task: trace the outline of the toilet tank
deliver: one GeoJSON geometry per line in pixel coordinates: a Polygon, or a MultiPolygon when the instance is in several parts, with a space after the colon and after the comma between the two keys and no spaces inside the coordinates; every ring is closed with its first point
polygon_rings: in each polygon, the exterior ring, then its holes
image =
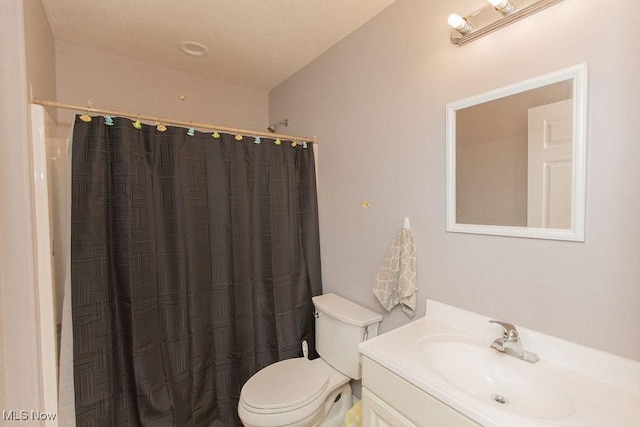
{"type": "Polygon", "coordinates": [[[367,339],[377,336],[379,322],[383,319],[381,315],[337,295],[330,293],[312,298],[315,309],[315,328],[316,350],[323,360],[337,370],[354,379],[361,379],[361,367],[358,349],[358,344],[367,339]]]}

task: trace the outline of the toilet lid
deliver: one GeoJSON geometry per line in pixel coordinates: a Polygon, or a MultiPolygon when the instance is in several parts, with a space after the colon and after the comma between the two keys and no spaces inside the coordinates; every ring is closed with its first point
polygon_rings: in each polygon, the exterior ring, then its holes
{"type": "Polygon", "coordinates": [[[251,377],[243,387],[241,397],[245,404],[257,410],[292,410],[306,405],[319,397],[327,388],[329,381],[329,374],[316,364],[303,357],[276,362],[264,368],[251,377]]]}

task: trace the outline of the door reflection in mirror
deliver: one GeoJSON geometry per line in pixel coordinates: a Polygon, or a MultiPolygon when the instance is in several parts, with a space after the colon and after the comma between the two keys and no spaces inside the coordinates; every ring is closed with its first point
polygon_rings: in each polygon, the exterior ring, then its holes
{"type": "Polygon", "coordinates": [[[446,109],[446,217],[447,231],[454,232],[562,240],[585,241],[587,77],[587,63],[574,66],[449,103],[446,109]]]}
{"type": "MultiPolygon", "coordinates": [[[[456,114],[456,193],[457,223],[512,226],[550,226],[549,220],[542,221],[541,206],[535,213],[528,214],[530,180],[542,186],[545,174],[557,177],[558,173],[549,173],[548,166],[539,161],[536,165],[529,166],[529,109],[572,99],[573,89],[572,80],[561,82],[519,93],[458,110],[456,114]],[[529,178],[530,170],[533,176],[529,178]]],[[[553,143],[557,137],[556,122],[543,120],[531,125],[543,127],[533,134],[541,138],[550,138],[553,143]]],[[[559,228],[569,228],[570,218],[570,202],[568,211],[563,221],[556,221],[554,225],[562,224],[559,228]]],[[[547,195],[546,189],[541,188],[534,192],[534,202],[541,202],[543,195],[547,195]]],[[[542,143],[542,154],[547,147],[545,139],[530,142],[538,148],[542,143]]],[[[571,187],[571,168],[569,163],[569,202],[571,187]]],[[[557,190],[554,198],[559,205],[563,203],[558,197],[557,190]]],[[[569,139],[569,157],[571,149],[571,139],[569,139]]],[[[566,137],[562,143],[566,144],[566,137]]]]}

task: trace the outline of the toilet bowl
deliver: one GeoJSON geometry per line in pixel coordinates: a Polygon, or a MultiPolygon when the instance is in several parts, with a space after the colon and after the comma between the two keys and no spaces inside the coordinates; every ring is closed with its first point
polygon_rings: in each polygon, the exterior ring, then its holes
{"type": "Polygon", "coordinates": [[[312,298],[316,312],[316,350],[321,357],[312,361],[302,357],[279,361],[264,368],[251,377],[242,388],[238,406],[238,413],[244,427],[341,427],[346,413],[352,405],[350,379],[361,379],[361,370],[357,346],[359,342],[377,335],[378,324],[382,319],[381,315],[333,294],[326,294],[312,298]]]}
{"type": "MultiPolygon", "coordinates": [[[[239,416],[246,427],[277,427],[286,426],[290,427],[329,426],[326,422],[331,420],[330,412],[338,415],[343,412],[342,418],[351,405],[351,395],[350,378],[334,369],[321,359],[309,360],[303,357],[281,361],[268,366],[254,375],[243,387],[239,403],[239,416]]],[[[333,425],[342,426],[341,420],[333,425]]]]}

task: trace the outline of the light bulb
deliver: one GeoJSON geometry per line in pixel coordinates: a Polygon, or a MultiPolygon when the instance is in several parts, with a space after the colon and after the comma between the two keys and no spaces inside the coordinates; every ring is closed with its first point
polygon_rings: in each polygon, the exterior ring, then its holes
{"type": "Polygon", "coordinates": [[[512,3],[508,0],[488,0],[494,7],[497,10],[503,13],[503,14],[512,12],[514,8],[513,7],[512,3]]]}
{"type": "Polygon", "coordinates": [[[504,7],[508,2],[508,0],[488,0],[493,6],[499,9],[504,7]]]}
{"type": "Polygon", "coordinates": [[[454,13],[454,14],[449,15],[448,20],[448,24],[459,32],[464,35],[467,34],[473,30],[473,28],[466,19],[454,13]]]}
{"type": "Polygon", "coordinates": [[[466,21],[460,16],[454,13],[452,13],[448,18],[448,24],[454,28],[459,30],[464,28],[466,21]]]}

